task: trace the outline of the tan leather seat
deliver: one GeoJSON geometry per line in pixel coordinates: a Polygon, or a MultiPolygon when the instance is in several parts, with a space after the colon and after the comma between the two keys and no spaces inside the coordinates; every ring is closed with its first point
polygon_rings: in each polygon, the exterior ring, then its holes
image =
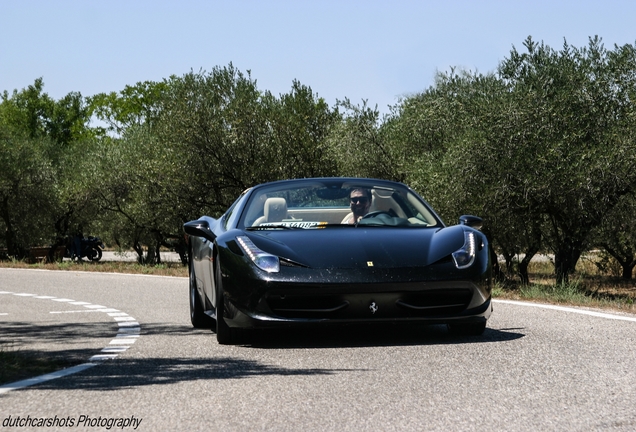
{"type": "Polygon", "coordinates": [[[258,218],[253,224],[253,227],[264,223],[271,222],[279,222],[287,218],[287,204],[285,198],[279,198],[273,197],[267,199],[264,204],[264,215],[258,218]]]}

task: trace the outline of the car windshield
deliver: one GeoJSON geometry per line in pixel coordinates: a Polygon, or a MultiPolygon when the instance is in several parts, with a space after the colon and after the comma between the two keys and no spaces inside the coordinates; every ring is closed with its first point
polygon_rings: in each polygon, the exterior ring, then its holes
{"type": "Polygon", "coordinates": [[[331,227],[386,226],[423,228],[442,225],[438,218],[422,199],[402,184],[389,182],[375,182],[338,181],[312,181],[282,182],[263,186],[254,190],[242,214],[239,226],[248,229],[258,230],[281,229],[317,229],[331,227]]]}

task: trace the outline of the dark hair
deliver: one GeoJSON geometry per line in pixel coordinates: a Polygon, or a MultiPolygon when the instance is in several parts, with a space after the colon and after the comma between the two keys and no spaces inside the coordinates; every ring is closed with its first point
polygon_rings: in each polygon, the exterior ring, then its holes
{"type": "Polygon", "coordinates": [[[366,196],[369,201],[371,201],[372,197],[372,194],[370,189],[369,188],[359,187],[354,187],[350,189],[349,193],[349,197],[351,197],[351,194],[355,191],[360,191],[366,196]]]}

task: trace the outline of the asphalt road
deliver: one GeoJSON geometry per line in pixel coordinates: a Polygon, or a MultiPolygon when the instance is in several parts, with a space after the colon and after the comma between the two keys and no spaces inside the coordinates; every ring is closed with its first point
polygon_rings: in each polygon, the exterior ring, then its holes
{"type": "MultiPolygon", "coordinates": [[[[246,430],[319,431],[464,431],[607,430],[630,431],[636,430],[636,319],[632,314],[628,320],[498,302],[484,336],[468,338],[450,336],[442,326],[384,326],[305,332],[272,332],[240,346],[219,346],[212,332],[192,329],[188,318],[187,278],[177,278],[72,272],[0,269],[0,339],[12,342],[15,348],[48,352],[97,364],[78,373],[0,394],[0,422],[22,419],[67,419],[67,425],[56,428],[6,427],[1,430],[107,430],[103,427],[77,422],[87,419],[95,424],[108,419],[140,419],[137,430],[242,431],[246,430]],[[94,356],[113,356],[110,360],[96,361],[94,356]]],[[[123,430],[134,430],[132,423],[123,430]]]]}

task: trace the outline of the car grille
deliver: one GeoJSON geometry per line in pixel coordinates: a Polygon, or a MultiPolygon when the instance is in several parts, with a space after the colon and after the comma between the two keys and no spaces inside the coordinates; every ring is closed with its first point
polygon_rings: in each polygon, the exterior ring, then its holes
{"type": "Polygon", "coordinates": [[[382,318],[406,318],[448,316],[459,314],[467,308],[472,298],[472,290],[467,288],[447,288],[419,291],[412,291],[400,293],[385,293],[381,292],[348,294],[317,294],[315,288],[312,293],[286,292],[271,292],[264,298],[268,307],[275,315],[284,318],[329,319],[367,319],[373,317],[382,318]]]}

